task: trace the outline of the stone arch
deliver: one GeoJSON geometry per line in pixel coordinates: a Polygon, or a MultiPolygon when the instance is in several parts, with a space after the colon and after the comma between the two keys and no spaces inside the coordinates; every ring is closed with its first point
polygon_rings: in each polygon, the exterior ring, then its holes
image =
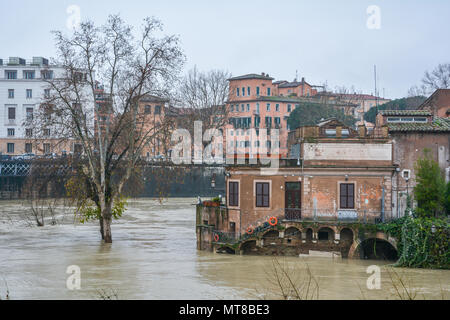
{"type": "Polygon", "coordinates": [[[352,229],[350,228],[345,227],[340,230],[340,241],[347,241],[352,242],[354,238],[354,233],[352,229]]]}
{"type": "Polygon", "coordinates": [[[335,231],[332,228],[328,227],[320,227],[318,231],[318,240],[330,241],[334,240],[335,231]]]}
{"type": "Polygon", "coordinates": [[[287,237],[292,238],[301,239],[301,236],[302,232],[296,227],[292,226],[285,229],[284,236],[287,237]]]}
{"type": "Polygon", "coordinates": [[[381,260],[389,260],[393,261],[398,259],[398,252],[397,247],[395,242],[388,238],[383,235],[376,234],[376,236],[370,237],[360,240],[354,241],[349,251],[348,256],[350,258],[372,259],[381,260]]]}
{"type": "Polygon", "coordinates": [[[271,229],[273,230],[269,230],[262,235],[263,240],[264,239],[271,238],[279,238],[279,231],[275,230],[271,229]]]}
{"type": "Polygon", "coordinates": [[[232,248],[228,246],[219,246],[221,247],[217,248],[216,253],[227,254],[235,254],[235,249],[232,248]]]}
{"type": "Polygon", "coordinates": [[[258,251],[256,244],[256,240],[247,240],[240,245],[240,249],[241,253],[246,254],[250,254],[254,253],[258,251]]]}

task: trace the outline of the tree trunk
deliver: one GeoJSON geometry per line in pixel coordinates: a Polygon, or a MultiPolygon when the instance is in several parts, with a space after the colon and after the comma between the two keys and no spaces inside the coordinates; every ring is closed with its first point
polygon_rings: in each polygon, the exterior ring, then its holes
{"type": "Polygon", "coordinates": [[[112,243],[111,227],[112,215],[112,203],[111,203],[106,202],[101,214],[102,226],[101,224],[102,239],[103,239],[105,243],[112,243]]]}
{"type": "Polygon", "coordinates": [[[100,215],[99,221],[100,227],[100,231],[102,239],[103,241],[104,239],[104,230],[103,223],[103,219],[100,215]]]}
{"type": "Polygon", "coordinates": [[[111,224],[111,216],[107,217],[104,217],[103,220],[103,239],[105,243],[112,243],[111,224]]]}

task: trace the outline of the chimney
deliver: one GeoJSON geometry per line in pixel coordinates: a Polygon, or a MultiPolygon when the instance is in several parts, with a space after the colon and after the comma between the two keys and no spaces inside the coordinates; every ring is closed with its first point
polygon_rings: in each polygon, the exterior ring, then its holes
{"type": "Polygon", "coordinates": [[[302,77],[302,83],[306,82],[305,81],[305,79],[306,78],[302,77]]]}
{"type": "Polygon", "coordinates": [[[265,73],[263,72],[260,74],[263,76],[265,76],[265,73]]]}

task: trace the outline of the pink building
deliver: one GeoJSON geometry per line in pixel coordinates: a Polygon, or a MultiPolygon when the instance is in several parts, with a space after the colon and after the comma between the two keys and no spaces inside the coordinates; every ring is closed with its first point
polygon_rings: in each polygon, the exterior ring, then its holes
{"type": "Polygon", "coordinates": [[[270,130],[267,131],[267,141],[251,141],[252,129],[254,129],[257,137],[260,137],[260,129],[279,129],[279,150],[281,157],[286,157],[288,153],[287,143],[287,139],[289,128],[287,122],[290,112],[296,108],[301,101],[305,101],[307,97],[314,96],[318,91],[315,89],[303,79],[299,82],[295,81],[291,82],[283,81],[279,81],[273,82],[274,79],[267,74],[249,74],[228,79],[230,83],[230,87],[229,98],[227,102],[227,107],[229,122],[225,127],[227,134],[225,138],[228,149],[233,143],[237,154],[246,154],[250,153],[250,146],[254,147],[263,148],[259,151],[270,153],[272,142],[270,138],[270,130]]]}

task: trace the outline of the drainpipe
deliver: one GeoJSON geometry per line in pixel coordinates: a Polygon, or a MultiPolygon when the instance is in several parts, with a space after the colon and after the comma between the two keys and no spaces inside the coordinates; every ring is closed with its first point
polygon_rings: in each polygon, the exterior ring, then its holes
{"type": "Polygon", "coordinates": [[[383,185],[382,189],[382,193],[381,206],[381,221],[384,222],[385,220],[385,213],[384,209],[385,205],[385,189],[383,185]]]}

